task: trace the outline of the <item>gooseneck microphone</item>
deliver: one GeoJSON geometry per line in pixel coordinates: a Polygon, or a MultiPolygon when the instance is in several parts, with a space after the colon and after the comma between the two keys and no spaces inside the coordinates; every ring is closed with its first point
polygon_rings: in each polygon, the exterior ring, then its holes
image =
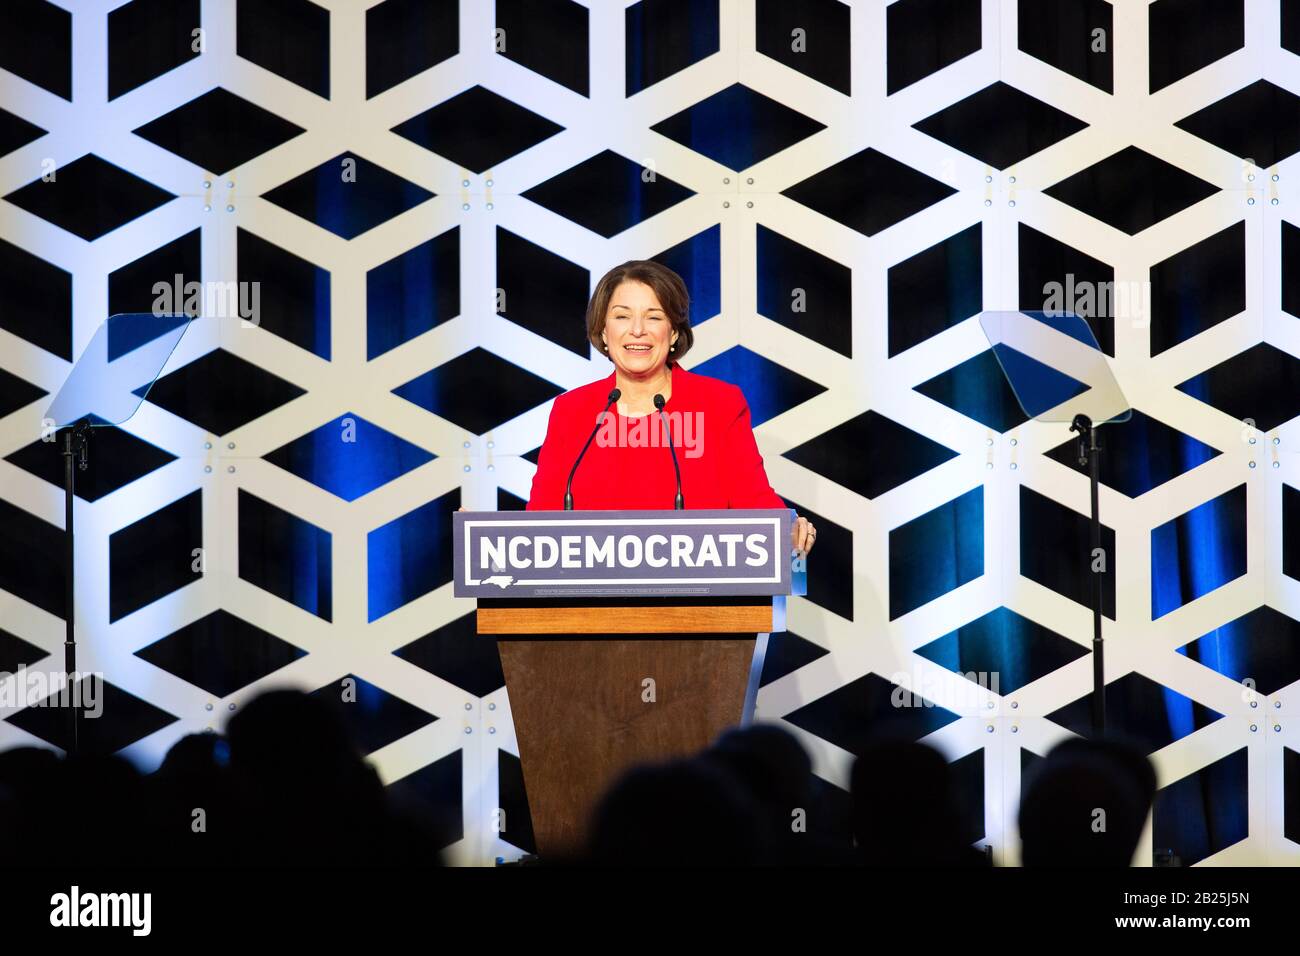
{"type": "Polygon", "coordinates": [[[677,490],[674,506],[675,510],[684,510],[684,503],[680,471],[677,460],[669,423],[664,412],[665,398],[660,394],[656,394],[653,399],[655,407],[659,412],[669,439],[669,446],[676,475],[677,490]]]}
{"type": "Polygon", "coordinates": [[[574,476],[581,461],[600,428],[609,409],[621,396],[621,389],[615,388],[609,393],[606,406],[597,418],[597,423],[576,459],[567,481],[564,502],[564,510],[574,510],[573,497],[571,491],[571,486],[574,476]]]}

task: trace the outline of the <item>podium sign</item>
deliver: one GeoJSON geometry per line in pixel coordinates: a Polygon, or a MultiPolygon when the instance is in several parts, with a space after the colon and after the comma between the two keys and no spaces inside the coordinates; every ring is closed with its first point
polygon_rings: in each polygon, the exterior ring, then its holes
{"type": "Polygon", "coordinates": [[[685,511],[536,511],[458,512],[453,515],[455,597],[508,598],[777,596],[791,594],[790,519],[789,509],[718,509],[685,511]]]}

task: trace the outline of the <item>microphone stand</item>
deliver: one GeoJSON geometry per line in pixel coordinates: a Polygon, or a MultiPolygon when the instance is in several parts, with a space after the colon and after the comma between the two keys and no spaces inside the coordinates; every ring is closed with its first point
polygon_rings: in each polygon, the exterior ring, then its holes
{"type": "Polygon", "coordinates": [[[576,460],[567,479],[564,501],[564,510],[573,510],[574,506],[571,490],[571,485],[579,465],[600,428],[610,408],[621,396],[621,389],[615,388],[609,394],[605,408],[597,418],[597,422],[576,460]]]}
{"type": "Polygon", "coordinates": [[[659,412],[669,439],[669,447],[675,471],[677,488],[674,506],[675,510],[684,510],[684,503],[680,471],[676,455],[669,423],[664,412],[665,400],[662,394],[655,394],[654,399],[655,407],[659,412]]]}

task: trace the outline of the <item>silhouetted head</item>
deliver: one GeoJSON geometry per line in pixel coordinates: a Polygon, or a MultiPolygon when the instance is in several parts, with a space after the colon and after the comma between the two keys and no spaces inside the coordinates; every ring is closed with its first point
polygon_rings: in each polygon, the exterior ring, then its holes
{"type": "Polygon", "coordinates": [[[676,866],[751,865],[764,862],[766,855],[764,829],[756,805],[734,779],[717,766],[702,760],[685,760],[662,765],[639,767],[628,772],[608,791],[595,812],[590,841],[590,858],[597,864],[623,866],[676,866]]]}
{"type": "Polygon", "coordinates": [[[793,734],[776,724],[756,724],[727,730],[700,758],[720,767],[738,782],[757,805],[768,834],[768,846],[774,865],[843,865],[853,861],[843,812],[837,812],[817,785],[808,753],[793,734]]]}
{"type": "Polygon", "coordinates": [[[1024,786],[1019,818],[1024,866],[1128,867],[1133,859],[1155,790],[1155,776],[1146,757],[1118,743],[1071,740],[1054,749],[1031,773],[1024,786]]]}
{"type": "Polygon", "coordinates": [[[207,777],[221,772],[229,761],[229,745],[225,737],[209,731],[185,735],[175,742],[166,755],[158,769],[157,773],[163,776],[178,776],[196,778],[207,777]]]}
{"type": "Polygon", "coordinates": [[[363,763],[361,755],[353,744],[340,713],[324,700],[297,690],[276,690],[261,694],[230,720],[227,728],[232,768],[260,780],[290,783],[337,781],[340,774],[363,763]]]}
{"type": "Polygon", "coordinates": [[[386,794],[378,776],[352,742],[341,712],[326,699],[293,690],[277,690],[261,695],[230,720],[227,728],[233,789],[249,824],[248,853],[261,862],[305,865],[346,865],[367,864],[393,858],[392,851],[401,849],[388,812],[386,794]]]}
{"type": "Polygon", "coordinates": [[[77,840],[83,844],[85,858],[118,861],[130,860],[141,828],[147,820],[143,776],[133,764],[121,756],[102,754],[85,754],[63,758],[58,802],[77,818],[77,840]]]}
{"type": "Polygon", "coordinates": [[[1145,808],[1142,822],[1145,823],[1145,814],[1153,802],[1157,788],[1157,778],[1154,766],[1144,750],[1135,743],[1115,738],[1092,740],[1081,737],[1072,737],[1058,744],[1051,752],[1052,756],[1062,757],[1074,754],[1087,754],[1108,762],[1134,785],[1145,808]]]}
{"type": "Polygon", "coordinates": [[[17,747],[0,752],[0,784],[9,787],[13,795],[20,798],[24,792],[51,785],[61,769],[61,761],[58,754],[49,749],[33,747],[17,747]]]}
{"type": "Polygon", "coordinates": [[[949,764],[937,750],[913,741],[893,738],[866,743],[852,769],[853,830],[861,858],[874,865],[954,865],[967,862],[972,852],[961,840],[949,764]]]}
{"type": "Polygon", "coordinates": [[[729,729],[721,736],[704,756],[719,763],[759,801],[765,805],[784,808],[787,814],[794,807],[806,807],[810,792],[812,765],[807,753],[793,734],[774,724],[757,724],[746,727],[729,729]]]}

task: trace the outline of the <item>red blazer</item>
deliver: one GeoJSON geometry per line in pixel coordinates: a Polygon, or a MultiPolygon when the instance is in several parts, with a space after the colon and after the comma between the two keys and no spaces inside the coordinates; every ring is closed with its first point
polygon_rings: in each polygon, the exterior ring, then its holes
{"type": "MultiPolygon", "coordinates": [[[[686,509],[726,508],[788,508],[769,484],[752,430],[748,405],[738,386],[672,366],[672,393],[664,408],[669,415],[680,471],[686,509]]],[[[642,418],[620,416],[614,404],[602,433],[609,438],[624,435],[623,442],[602,444],[602,435],[593,440],[578,468],[571,487],[575,510],[672,510],[677,487],[672,461],[659,412],[642,418]],[[629,444],[639,437],[655,442],[638,447],[629,444]]],[[[532,486],[527,510],[562,510],[567,477],[617,382],[613,372],[607,377],[567,392],[555,398],[532,486]]]]}

